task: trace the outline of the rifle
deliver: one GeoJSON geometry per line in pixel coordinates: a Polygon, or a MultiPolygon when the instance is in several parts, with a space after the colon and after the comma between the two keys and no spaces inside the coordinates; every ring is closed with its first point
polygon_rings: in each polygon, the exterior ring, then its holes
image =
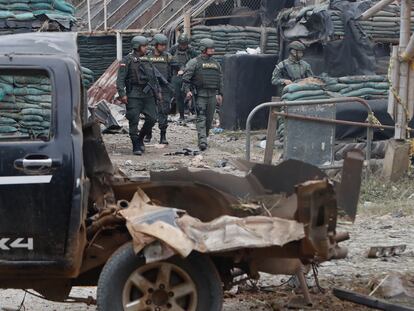
{"type": "MultiPolygon", "coordinates": [[[[139,70],[142,81],[143,80],[147,82],[145,87],[144,87],[143,91],[146,95],[150,91],[152,91],[155,98],[158,104],[161,99],[160,97],[161,91],[158,82],[157,77],[153,82],[149,77],[147,71],[141,61],[139,65],[139,70]]],[[[154,71],[154,69],[156,68],[152,67],[154,71]]]]}
{"type": "Polygon", "coordinates": [[[175,90],[174,89],[171,85],[171,84],[158,69],[154,66],[155,77],[159,80],[158,81],[162,83],[162,85],[166,86],[173,94],[175,90]]]}

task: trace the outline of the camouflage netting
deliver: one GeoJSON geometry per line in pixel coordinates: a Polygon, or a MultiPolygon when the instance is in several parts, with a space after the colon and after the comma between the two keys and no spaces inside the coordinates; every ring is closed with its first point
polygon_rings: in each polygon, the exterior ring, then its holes
{"type": "Polygon", "coordinates": [[[45,75],[41,76],[19,75],[14,76],[8,75],[0,75],[0,135],[26,135],[48,137],[50,132],[51,110],[52,101],[51,84],[50,79],[45,75]]]}
{"type": "Polygon", "coordinates": [[[373,76],[350,76],[335,78],[324,76],[317,78],[308,78],[286,86],[283,90],[282,100],[290,101],[301,100],[306,100],[325,99],[337,97],[360,97],[366,99],[384,98],[388,96],[389,84],[387,79],[385,76],[375,75],[373,76]]]}
{"type": "MultiPolygon", "coordinates": [[[[212,38],[215,42],[215,49],[218,55],[217,58],[221,59],[223,54],[234,54],[239,51],[243,51],[247,48],[255,48],[260,47],[262,32],[262,28],[258,27],[247,27],[226,25],[218,26],[206,26],[201,25],[192,27],[192,46],[198,49],[199,47],[200,40],[204,38],[212,38]]],[[[271,28],[264,28],[266,39],[265,50],[261,53],[270,54],[278,54],[279,50],[279,40],[275,29],[271,28]]]]}
{"type": "Polygon", "coordinates": [[[62,0],[0,0],[0,34],[12,34],[22,32],[26,32],[42,30],[71,31],[76,23],[75,13],[75,9],[69,2],[62,0]]]}

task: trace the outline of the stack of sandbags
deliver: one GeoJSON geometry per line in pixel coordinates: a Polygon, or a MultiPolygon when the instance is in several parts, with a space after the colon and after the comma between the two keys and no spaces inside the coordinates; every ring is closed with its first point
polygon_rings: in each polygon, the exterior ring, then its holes
{"type": "MultiPolygon", "coordinates": [[[[398,39],[400,31],[400,7],[395,4],[391,4],[380,11],[373,16],[369,19],[365,21],[357,21],[363,31],[368,35],[378,41],[386,39],[398,39]]],[[[334,34],[338,36],[343,36],[345,35],[343,22],[341,12],[330,10],[330,14],[334,27],[334,34]]],[[[414,8],[411,14],[411,31],[414,31],[414,8]]]]}
{"type": "Polygon", "coordinates": [[[83,84],[86,89],[88,89],[91,87],[95,80],[93,71],[85,67],[81,67],[82,73],[82,78],[83,84]]]}
{"type": "Polygon", "coordinates": [[[42,28],[43,31],[45,26],[44,22],[47,21],[51,22],[47,29],[60,30],[66,30],[70,31],[76,22],[74,6],[68,2],[63,0],[0,0],[0,34],[11,34],[21,32],[37,31],[42,28]]]}
{"type": "Polygon", "coordinates": [[[389,84],[386,76],[376,75],[370,76],[349,76],[337,78],[328,78],[326,81],[326,89],[331,92],[336,92],[338,96],[347,97],[359,97],[367,99],[386,97],[388,96],[389,84]]]}
{"type": "Polygon", "coordinates": [[[21,75],[15,76],[0,75],[0,135],[25,135],[29,134],[35,136],[48,136],[50,131],[51,109],[52,101],[51,86],[50,79],[46,76],[25,76],[21,75]]]}
{"type": "MultiPolygon", "coordinates": [[[[90,69],[93,73],[93,77],[95,81],[101,76],[116,59],[117,55],[116,38],[115,34],[101,35],[90,35],[78,34],[78,46],[80,58],[82,66],[90,69]]],[[[134,36],[141,35],[151,38],[156,32],[148,31],[130,34],[122,34],[122,40],[123,50],[124,56],[132,51],[131,41],[134,36]]]]}
{"type": "Polygon", "coordinates": [[[337,78],[323,76],[319,78],[310,78],[304,79],[284,87],[282,94],[282,100],[287,101],[312,100],[333,98],[338,97],[358,97],[366,99],[385,98],[388,96],[389,84],[385,76],[375,75],[371,76],[348,76],[337,78]]]}
{"type": "Polygon", "coordinates": [[[217,55],[234,54],[239,51],[243,51],[249,48],[255,48],[260,47],[262,34],[266,39],[264,52],[263,50],[262,53],[269,54],[277,54],[279,51],[279,45],[278,36],[276,30],[272,28],[248,27],[226,25],[214,26],[209,26],[199,25],[192,28],[192,46],[199,49],[200,40],[207,38],[213,39],[215,42],[215,47],[217,55]]]}
{"type": "Polygon", "coordinates": [[[282,92],[282,100],[285,101],[315,100],[318,99],[327,99],[332,97],[330,93],[325,90],[325,85],[323,81],[317,78],[306,78],[295,83],[285,86],[282,92]]]}

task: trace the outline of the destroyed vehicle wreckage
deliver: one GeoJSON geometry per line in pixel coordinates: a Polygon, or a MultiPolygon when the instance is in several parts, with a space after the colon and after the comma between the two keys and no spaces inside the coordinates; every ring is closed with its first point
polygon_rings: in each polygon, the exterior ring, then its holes
{"type": "Polygon", "coordinates": [[[141,310],[221,310],[223,289],[231,287],[236,277],[245,274],[250,278],[258,278],[261,271],[276,274],[296,274],[306,266],[328,260],[345,258],[347,250],[337,244],[348,238],[347,233],[336,233],[338,207],[344,209],[351,219],[355,218],[360,185],[363,156],[357,151],[350,152],[344,162],[341,184],[332,182],[317,167],[292,159],[275,166],[236,161],[238,168],[245,173],[242,177],[205,170],[192,171],[187,169],[164,172],[153,172],[148,180],[132,181],[115,170],[106,151],[98,124],[84,123],[86,112],[85,98],[79,97],[82,92],[80,69],[77,57],[76,36],[72,34],[30,34],[20,35],[20,40],[0,39],[0,71],[7,67],[7,74],[33,68],[49,76],[52,89],[50,137],[0,136],[0,148],[5,148],[7,156],[2,159],[1,174],[9,177],[0,184],[0,236],[8,247],[0,249],[0,287],[34,289],[50,300],[63,301],[67,299],[72,286],[98,286],[97,299],[98,309],[102,311],[141,310]],[[14,45],[7,47],[8,42],[19,42],[14,45]]]}

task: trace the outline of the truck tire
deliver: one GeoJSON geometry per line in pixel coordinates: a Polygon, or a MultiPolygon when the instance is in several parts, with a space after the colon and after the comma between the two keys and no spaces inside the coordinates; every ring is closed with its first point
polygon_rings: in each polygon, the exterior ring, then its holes
{"type": "Polygon", "coordinates": [[[146,264],[143,256],[134,254],[132,243],[127,243],[118,249],[107,262],[102,271],[98,282],[97,297],[97,311],[139,311],[143,310],[166,311],[222,311],[223,295],[222,284],[215,266],[207,255],[192,253],[186,258],[175,256],[163,261],[146,264]]]}

